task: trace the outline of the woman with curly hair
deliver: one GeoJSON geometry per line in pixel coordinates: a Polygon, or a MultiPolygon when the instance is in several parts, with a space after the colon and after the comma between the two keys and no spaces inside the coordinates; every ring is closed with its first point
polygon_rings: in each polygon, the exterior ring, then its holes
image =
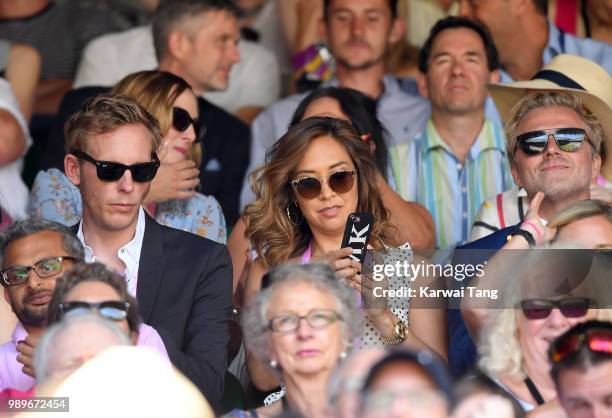
{"type": "MultiPolygon", "coordinates": [[[[354,212],[370,212],[374,220],[369,246],[384,264],[411,263],[413,254],[408,243],[399,248],[388,247],[389,213],[384,206],[376,185],[376,167],[368,142],[359,136],[348,122],[330,117],[310,117],[292,127],[272,148],[268,162],[252,174],[251,181],[258,200],[245,208],[245,216],[249,219],[246,234],[257,256],[250,268],[245,291],[246,304],[259,292],[263,275],[272,267],[288,262],[305,264],[315,260],[327,262],[339,277],[356,290],[369,289],[373,283],[370,277],[361,274],[361,264],[348,258],[352,248],[340,248],[348,215],[354,212]]],[[[420,312],[408,323],[408,297],[379,297],[364,306],[366,322],[361,339],[361,346],[381,346],[403,343],[431,347],[445,358],[444,317],[432,310],[420,312]]],[[[265,370],[247,353],[247,361],[252,379],[260,389],[270,389],[277,382],[265,378],[265,370]]],[[[392,275],[386,278],[384,286],[392,290],[410,287],[410,277],[392,275]]]]}

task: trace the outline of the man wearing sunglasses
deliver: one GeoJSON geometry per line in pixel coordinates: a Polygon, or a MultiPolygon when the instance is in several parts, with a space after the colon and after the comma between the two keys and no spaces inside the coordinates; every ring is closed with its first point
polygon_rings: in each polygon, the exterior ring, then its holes
{"type": "MultiPolygon", "coordinates": [[[[487,255],[491,258],[499,248],[527,248],[541,244],[554,238],[557,230],[546,227],[547,222],[556,214],[576,202],[589,199],[597,188],[598,176],[612,179],[612,159],[608,158],[602,163],[601,154],[612,155],[612,79],[602,67],[581,57],[568,55],[558,55],[530,81],[489,85],[489,90],[506,125],[507,150],[513,177],[517,185],[524,188],[531,203],[524,222],[501,229],[483,238],[460,247],[455,253],[453,262],[459,264],[483,263],[487,255]],[[472,252],[464,250],[490,250],[472,252]]],[[[449,313],[450,350],[449,363],[454,372],[458,374],[471,367],[476,356],[475,347],[461,317],[456,310],[449,313]]],[[[466,308],[464,303],[462,313],[468,324],[472,335],[477,336],[487,313],[480,310],[466,308]]],[[[467,285],[469,278],[461,283],[467,285]]],[[[606,197],[598,194],[599,200],[606,197]]]]}
{"type": "MultiPolygon", "coordinates": [[[[30,390],[33,384],[32,354],[39,338],[45,330],[49,304],[58,278],[66,271],[72,268],[75,261],[83,259],[84,255],[83,246],[70,230],[56,222],[33,218],[25,221],[19,221],[10,226],[0,240],[0,249],[2,256],[2,269],[0,273],[0,281],[4,290],[4,297],[11,307],[18,320],[10,341],[0,347],[0,391],[9,388],[24,391],[30,390]]],[[[8,321],[9,317],[1,320],[8,321]]]]}
{"type": "Polygon", "coordinates": [[[219,401],[222,392],[227,359],[226,346],[228,339],[226,320],[231,308],[232,281],[231,264],[227,250],[224,246],[190,233],[162,226],[145,213],[141,205],[159,165],[155,153],[161,141],[158,125],[146,111],[132,99],[122,95],[100,95],[87,103],[84,108],[73,116],[66,125],[66,148],[69,152],[65,158],[65,170],[67,177],[80,189],[83,212],[82,221],[74,227],[84,245],[86,261],[100,261],[124,276],[129,293],[137,298],[143,322],[155,328],[161,336],[173,364],[195,383],[213,405],[219,401]]]}
{"type": "Polygon", "coordinates": [[[549,351],[549,358],[552,364],[551,375],[556,387],[560,402],[569,418],[612,418],[612,387],[610,383],[612,374],[612,322],[588,321],[575,326],[559,337],[551,345],[549,351]]]}

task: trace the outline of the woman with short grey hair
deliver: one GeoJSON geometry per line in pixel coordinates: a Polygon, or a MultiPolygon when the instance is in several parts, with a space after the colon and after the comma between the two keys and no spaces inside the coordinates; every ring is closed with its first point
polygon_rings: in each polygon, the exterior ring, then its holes
{"type": "Polygon", "coordinates": [[[264,279],[263,289],[243,313],[242,324],[248,354],[256,356],[278,375],[287,390],[282,402],[248,411],[232,411],[228,417],[248,417],[275,416],[283,412],[293,411],[304,416],[321,417],[327,414],[328,408],[326,388],[330,377],[339,360],[345,358],[362,333],[364,321],[363,313],[358,304],[358,295],[342,281],[337,278],[333,270],[327,264],[307,264],[303,265],[283,265],[271,270],[264,279]]]}

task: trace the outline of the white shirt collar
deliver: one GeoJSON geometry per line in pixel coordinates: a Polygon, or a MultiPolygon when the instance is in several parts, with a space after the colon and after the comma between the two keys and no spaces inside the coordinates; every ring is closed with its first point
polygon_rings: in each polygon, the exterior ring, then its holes
{"type": "MultiPolygon", "coordinates": [[[[132,240],[118,250],[117,256],[125,263],[127,269],[123,273],[128,282],[128,286],[130,293],[135,294],[135,284],[137,277],[140,257],[143,241],[146,223],[144,209],[140,206],[135,234],[132,240]]],[[[86,244],[84,237],[81,220],[78,231],[77,236],[83,245],[85,252],[85,262],[103,261],[95,257],[93,249],[86,244]]]]}

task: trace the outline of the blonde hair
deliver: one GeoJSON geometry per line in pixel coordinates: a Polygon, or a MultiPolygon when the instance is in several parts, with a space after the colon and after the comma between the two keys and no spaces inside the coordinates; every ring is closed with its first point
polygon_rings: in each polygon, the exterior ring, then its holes
{"type": "Polygon", "coordinates": [[[588,111],[583,105],[580,97],[576,95],[566,92],[541,92],[539,91],[530,93],[521,98],[513,108],[510,113],[506,123],[505,130],[507,141],[507,152],[510,163],[513,163],[517,147],[516,133],[519,124],[528,113],[539,108],[558,106],[566,107],[574,111],[582,120],[586,126],[586,132],[589,139],[593,145],[597,154],[601,153],[602,149],[601,145],[603,141],[604,135],[602,127],[597,116],[588,111]]]}
{"type": "Polygon", "coordinates": [[[555,215],[553,219],[549,222],[548,226],[552,228],[562,228],[576,221],[587,218],[597,216],[604,216],[612,224],[612,206],[602,201],[588,199],[576,202],[566,208],[555,215]]]}
{"type": "MultiPolygon", "coordinates": [[[[266,267],[276,266],[299,254],[305,250],[312,237],[312,233],[308,224],[304,221],[296,225],[288,217],[288,212],[298,210],[294,205],[293,192],[289,183],[295,169],[313,140],[325,136],[329,136],[342,145],[350,157],[358,174],[355,181],[358,189],[358,211],[372,213],[374,221],[371,244],[376,250],[384,249],[383,232],[389,221],[389,213],[383,204],[375,182],[377,169],[371,155],[368,143],[363,141],[348,122],[334,118],[322,117],[311,117],[293,126],[271,149],[269,162],[251,173],[251,184],[256,196],[256,201],[246,206],[244,216],[247,223],[246,236],[266,267]]],[[[292,220],[302,215],[293,213],[292,220]]]]}
{"type": "MultiPolygon", "coordinates": [[[[172,126],[173,110],[173,106],[177,98],[185,91],[192,91],[191,86],[182,78],[170,73],[162,71],[150,70],[152,71],[142,71],[131,74],[125,77],[114,86],[112,93],[124,94],[133,97],[139,104],[147,109],[159,122],[160,128],[163,136],[166,135],[172,126]]],[[[189,150],[189,158],[195,162],[200,167],[202,156],[200,144],[194,143],[189,150]]]]}
{"type": "MultiPolygon", "coordinates": [[[[568,263],[566,253],[555,254],[545,250],[569,250],[566,244],[553,244],[547,246],[513,255],[520,257],[519,269],[512,274],[513,279],[504,292],[503,309],[490,309],[491,315],[485,323],[483,328],[478,346],[479,359],[478,364],[483,371],[491,375],[506,375],[511,378],[522,379],[526,377],[523,354],[519,339],[520,332],[517,319],[520,309],[519,304],[527,292],[531,295],[532,291],[527,290],[527,285],[534,284],[539,287],[541,282],[546,289],[554,289],[557,294],[561,286],[556,282],[547,282],[547,278],[542,276],[542,266],[546,260],[552,265],[558,267],[554,260],[544,258],[551,255],[559,257],[568,263]]],[[[590,308],[591,314],[598,320],[612,321],[612,309],[604,309],[590,308]]],[[[576,268],[592,267],[588,257],[581,260],[575,260],[576,268]]],[[[597,295],[597,288],[590,289],[591,294],[597,295]]],[[[595,300],[596,305],[599,300],[595,300]]]]}

